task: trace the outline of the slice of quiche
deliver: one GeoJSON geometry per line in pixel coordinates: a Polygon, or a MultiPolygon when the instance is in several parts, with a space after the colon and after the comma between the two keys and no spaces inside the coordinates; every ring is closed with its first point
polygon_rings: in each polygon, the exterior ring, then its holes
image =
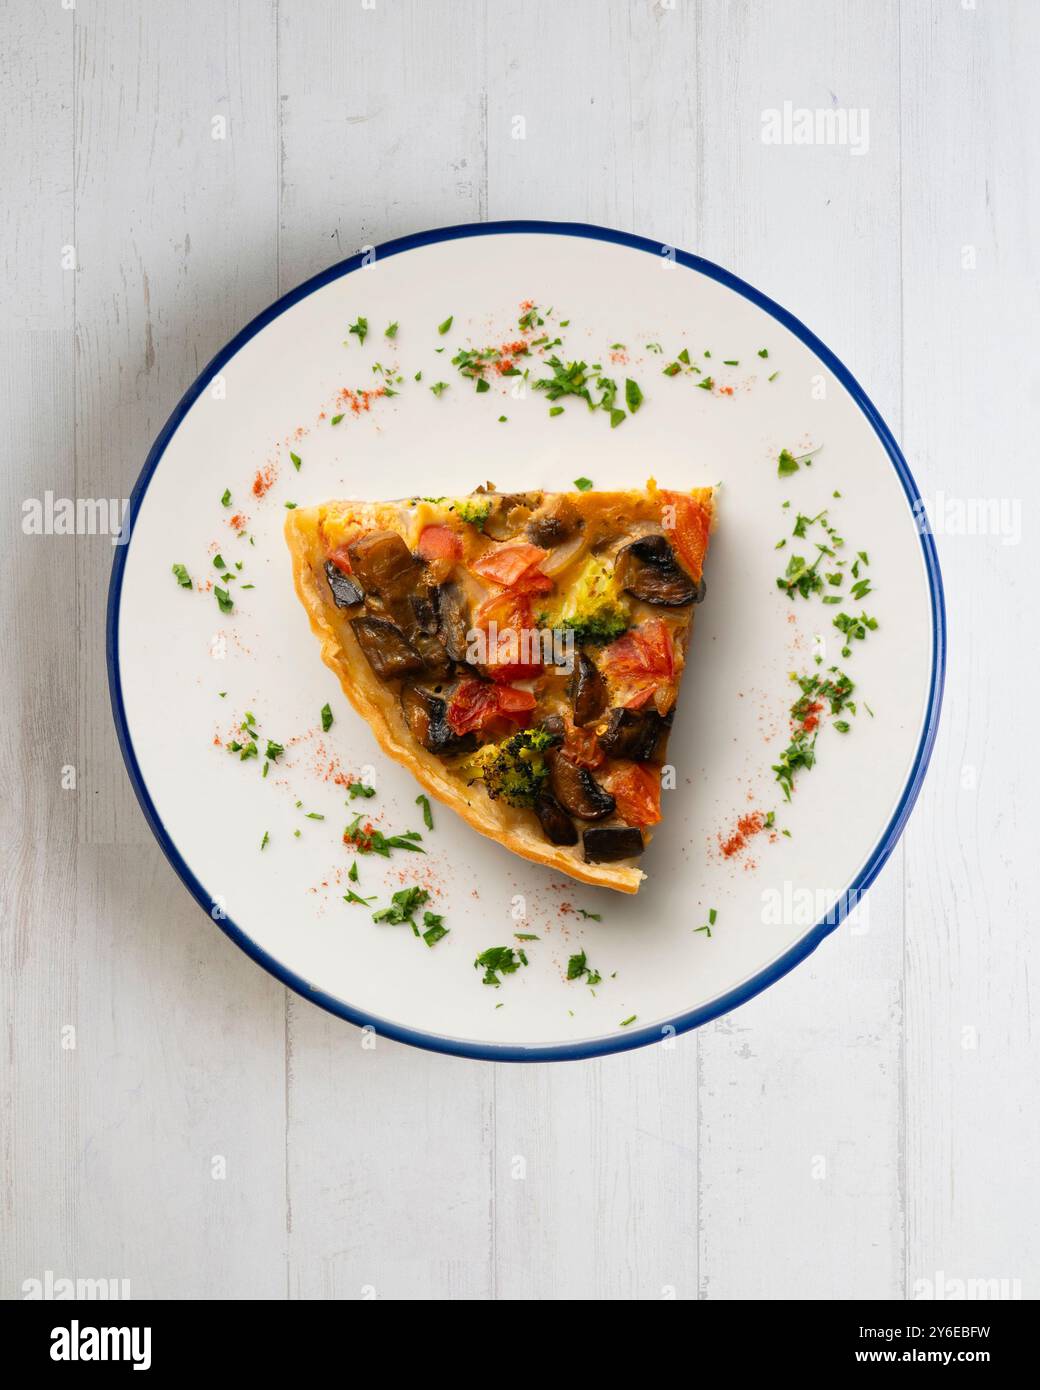
{"type": "Polygon", "coordinates": [[[714,517],[713,490],[665,491],[651,480],[644,491],[503,494],[490,484],[465,497],[379,502],[338,501],[290,511],[285,527],[296,587],[327,663],[387,754],[409,768],[424,788],[480,831],[522,856],[591,883],[634,894],[644,876],[639,861],[661,816],[661,777],[696,605],[704,598],[703,566],[714,517]]]}

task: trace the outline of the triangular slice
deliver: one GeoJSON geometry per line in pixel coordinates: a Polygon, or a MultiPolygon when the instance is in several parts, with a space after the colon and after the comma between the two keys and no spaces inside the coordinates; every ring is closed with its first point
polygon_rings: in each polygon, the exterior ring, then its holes
{"type": "Polygon", "coordinates": [[[696,605],[704,597],[703,564],[714,517],[713,490],[665,491],[650,481],[644,491],[501,494],[489,484],[466,497],[374,502],[336,501],[291,511],[285,524],[296,589],[321,644],[321,655],[388,755],[409,768],[423,787],[480,831],[522,856],[590,883],[635,893],[644,875],[638,864],[660,814],[661,772],[696,605]]]}

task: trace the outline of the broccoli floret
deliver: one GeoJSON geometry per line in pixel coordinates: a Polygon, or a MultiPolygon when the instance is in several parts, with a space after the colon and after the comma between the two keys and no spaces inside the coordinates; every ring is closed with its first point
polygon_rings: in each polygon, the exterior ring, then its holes
{"type": "Polygon", "coordinates": [[[491,510],[491,501],[474,502],[465,500],[454,503],[454,512],[462,521],[472,525],[482,532],[491,510]]]}
{"type": "Polygon", "coordinates": [[[613,641],[627,630],[631,621],[628,604],[617,588],[611,568],[600,557],[588,556],[578,577],[558,611],[544,616],[544,621],[551,627],[574,630],[576,644],[604,644],[613,641]]]}
{"type": "Polygon", "coordinates": [[[628,614],[620,604],[604,605],[593,614],[581,619],[564,619],[562,626],[574,630],[576,643],[579,647],[584,644],[603,645],[613,642],[625,632],[630,625],[628,614]]]}
{"type": "Polygon", "coordinates": [[[549,775],[549,769],[544,754],[556,739],[553,734],[541,729],[519,731],[500,743],[486,745],[478,754],[480,771],[489,797],[496,799],[500,798],[516,807],[529,807],[534,804],[549,775]]]}

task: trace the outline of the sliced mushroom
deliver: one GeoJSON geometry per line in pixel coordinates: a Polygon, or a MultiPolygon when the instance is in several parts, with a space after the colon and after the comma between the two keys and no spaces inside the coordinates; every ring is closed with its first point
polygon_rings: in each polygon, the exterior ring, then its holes
{"type": "Polygon", "coordinates": [[[345,573],[330,560],[325,562],[325,573],[336,607],[347,608],[355,606],[363,602],[365,595],[363,589],[352,576],[345,573]]]}
{"type": "Polygon", "coordinates": [[[467,635],[469,623],[465,602],[458,588],[454,586],[445,586],[438,591],[439,636],[452,660],[459,663],[465,662],[467,657],[467,635]]]}
{"type": "Polygon", "coordinates": [[[567,812],[584,820],[596,821],[612,814],[615,809],[615,799],[599,785],[588,770],[579,766],[563,753],[558,753],[552,759],[551,783],[554,795],[567,812]]]}
{"type": "Polygon", "coordinates": [[[571,818],[554,797],[546,793],[539,797],[535,804],[534,809],[546,838],[554,845],[567,846],[577,844],[578,832],[571,818]]]}
{"type": "Polygon", "coordinates": [[[560,496],[554,499],[538,510],[529,520],[526,530],[527,537],[532,543],[547,549],[551,549],[569,539],[581,524],[581,517],[574,505],[565,497],[560,496]]]}
{"type": "Polygon", "coordinates": [[[652,707],[638,710],[615,707],[610,710],[606,730],[599,735],[600,748],[610,757],[628,759],[639,762],[649,761],[654,757],[660,737],[667,732],[668,724],[652,707]]]}
{"type": "Polygon", "coordinates": [[[417,591],[422,578],[422,563],[412,555],[402,537],[392,531],[374,531],[362,536],[347,548],[352,569],[367,593],[377,595],[387,601],[406,597],[417,591]]]}
{"type": "Polygon", "coordinates": [[[650,534],[626,546],[618,553],[615,564],[615,578],[619,586],[640,601],[667,607],[685,606],[698,601],[698,587],[677,561],[668,539],[662,534],[650,534]]]}
{"type": "Polygon", "coordinates": [[[606,706],[607,696],[606,684],[598,668],[584,652],[579,652],[572,679],[570,693],[573,706],[575,724],[583,725],[598,717],[606,706]]]}
{"type": "Polygon", "coordinates": [[[422,660],[425,673],[428,677],[438,680],[446,680],[453,670],[453,662],[439,636],[419,633],[413,637],[412,644],[418,652],[422,660]]]}
{"type": "Polygon", "coordinates": [[[409,596],[409,604],[414,617],[414,622],[419,631],[427,635],[437,634],[439,626],[439,589],[424,589],[409,596]]]}
{"type": "Polygon", "coordinates": [[[476,744],[476,739],[470,735],[460,738],[455,735],[447,721],[447,701],[422,686],[406,683],[402,688],[400,697],[402,709],[410,731],[423,748],[433,753],[462,752],[476,744]]]}
{"type": "Polygon", "coordinates": [[[380,679],[385,680],[416,674],[423,669],[423,659],[419,652],[394,623],[380,618],[360,617],[351,620],[351,627],[365,656],[374,672],[380,679]]]}
{"type": "Polygon", "coordinates": [[[584,855],[586,863],[611,863],[639,856],[643,852],[644,842],[642,833],[637,827],[592,827],[583,832],[584,855]]]}

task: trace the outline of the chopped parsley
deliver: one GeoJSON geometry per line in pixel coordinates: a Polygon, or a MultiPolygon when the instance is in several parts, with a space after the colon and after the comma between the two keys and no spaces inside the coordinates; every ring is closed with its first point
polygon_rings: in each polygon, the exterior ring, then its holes
{"type": "Polygon", "coordinates": [[[327,702],[322,708],[320,712],[321,725],[323,732],[328,732],[332,727],[334,720],[330,705],[327,702]]]}
{"type": "Polygon", "coordinates": [[[446,335],[452,326],[453,320],[453,315],[448,315],[450,316],[438,325],[438,334],[442,336],[446,335]]]}
{"type": "Polygon", "coordinates": [[[569,957],[566,979],[571,981],[585,977],[587,984],[591,987],[599,984],[602,980],[602,975],[589,967],[585,950],[569,957]]]}
{"type": "Polygon", "coordinates": [[[260,846],[260,850],[263,851],[269,842],[270,840],[269,832],[265,830],[260,846]]]}
{"type": "Polygon", "coordinates": [[[580,492],[585,492],[593,488],[594,485],[593,481],[585,477],[581,477],[575,479],[573,485],[580,492]]]}
{"type": "Polygon", "coordinates": [[[845,639],[845,645],[840,654],[847,659],[851,654],[850,643],[855,640],[864,641],[868,631],[876,631],[879,621],[863,612],[858,619],[843,612],[834,617],[833,624],[843,635],[845,639]]]}
{"type": "Polygon", "coordinates": [[[349,333],[357,337],[360,345],[362,346],[368,333],[368,319],[360,315],[354,324],[349,326],[349,333]]]}
{"type": "Polygon", "coordinates": [[[397,321],[390,323],[385,330],[384,336],[391,340],[395,339],[398,333],[399,325],[397,321]]]}
{"type": "Polygon", "coordinates": [[[629,410],[633,415],[637,412],[643,402],[643,394],[637,383],[631,379],[626,379],[625,386],[625,399],[629,410]]]}
{"type": "Polygon", "coordinates": [[[299,471],[301,466],[302,461],[299,455],[292,451],[290,451],[290,458],[296,471],[299,471]]]}
{"type": "Polygon", "coordinates": [[[449,383],[442,381],[438,381],[429,388],[432,393],[438,398],[443,392],[449,388],[449,383]]]}
{"type": "Polygon", "coordinates": [[[416,799],[416,804],[421,807],[425,827],[429,830],[433,830],[434,825],[430,801],[426,795],[420,794],[416,799]]]}
{"type": "Polygon", "coordinates": [[[355,848],[362,854],[373,853],[389,858],[392,850],[398,849],[426,854],[419,842],[422,838],[419,833],[410,831],[399,835],[386,836],[375,827],[361,827],[362,816],[360,812],[345,829],[343,835],[343,842],[355,848]]]}
{"type": "Polygon", "coordinates": [[[501,982],[499,976],[515,973],[522,965],[526,967],[529,963],[523,949],[515,949],[506,945],[489,948],[477,956],[473,967],[485,970],[481,983],[498,988],[501,982]]]}
{"type": "Polygon", "coordinates": [[[234,603],[227,590],[215,585],[214,592],[221,613],[228,614],[234,612],[234,603]]]}
{"type": "Polygon", "coordinates": [[[189,574],[185,566],[179,563],[172,564],[172,572],[175,576],[178,584],[181,587],[191,589],[193,584],[189,574]]]}
{"type": "Polygon", "coordinates": [[[358,798],[371,799],[375,794],[375,787],[360,781],[353,781],[347,784],[347,790],[351,800],[358,798]]]}
{"type": "Polygon", "coordinates": [[[449,930],[443,924],[443,916],[425,910],[423,917],[424,929],[421,933],[422,938],[428,947],[431,947],[448,934],[449,930]]]}
{"type": "Polygon", "coordinates": [[[786,800],[790,802],[797,772],[808,771],[815,765],[819,718],[825,704],[829,704],[831,716],[848,709],[855,714],[855,707],[850,698],[854,689],[853,681],[836,667],[830,667],[828,675],[792,676],[802,692],[790,709],[793,731],[790,743],[772,769],[786,800]]]}
{"type": "Polygon", "coordinates": [[[778,477],[784,477],[789,476],[800,470],[802,463],[809,467],[814,457],[820,452],[819,448],[798,456],[793,455],[790,451],[784,448],[778,457],[778,477]]]}

